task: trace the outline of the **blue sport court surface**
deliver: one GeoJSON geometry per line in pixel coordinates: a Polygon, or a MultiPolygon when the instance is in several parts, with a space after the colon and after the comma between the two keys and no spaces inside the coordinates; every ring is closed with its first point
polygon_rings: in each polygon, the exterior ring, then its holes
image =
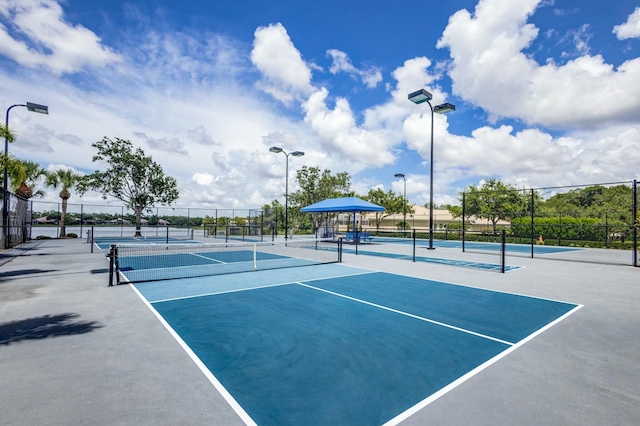
{"type": "Polygon", "coordinates": [[[575,304],[492,291],[336,264],[134,284],[135,288],[213,384],[246,423],[264,425],[302,424],[307,425],[357,425],[394,424],[404,419],[581,307],[575,304]]]}

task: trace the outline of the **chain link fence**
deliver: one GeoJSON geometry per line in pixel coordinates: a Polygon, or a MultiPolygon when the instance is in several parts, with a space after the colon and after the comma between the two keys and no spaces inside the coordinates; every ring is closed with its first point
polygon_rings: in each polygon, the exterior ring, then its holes
{"type": "MultiPolygon", "coordinates": [[[[462,197],[462,225],[456,230],[434,230],[433,238],[438,241],[460,241],[462,252],[485,246],[470,243],[494,242],[499,234],[504,230],[507,256],[522,256],[550,259],[639,266],[638,232],[640,225],[640,205],[636,180],[604,184],[507,190],[500,192],[484,192],[464,193],[462,197]],[[487,230],[471,229],[470,217],[487,218],[487,230]]],[[[135,212],[121,205],[66,204],[64,228],[62,224],[62,203],[23,199],[13,194],[3,192],[2,227],[2,255],[36,253],[24,245],[37,243],[40,248],[51,247],[46,250],[39,250],[38,254],[55,253],[56,242],[43,244],[43,240],[77,240],[77,250],[87,252],[88,231],[93,228],[95,234],[133,236],[137,230],[135,212]],[[19,245],[19,250],[8,251],[19,245]]],[[[224,238],[273,238],[280,224],[275,213],[252,209],[234,209],[163,207],[154,207],[143,214],[141,232],[145,235],[165,235],[168,226],[173,234],[194,235],[195,239],[224,238]]]]}
{"type": "MultiPolygon", "coordinates": [[[[2,227],[2,256],[56,254],[56,247],[61,247],[62,242],[71,249],[81,253],[93,251],[92,237],[132,237],[137,233],[135,212],[125,206],[112,204],[89,204],[67,203],[64,209],[62,202],[52,202],[36,200],[26,200],[9,193],[3,194],[2,227]]],[[[142,215],[139,233],[145,237],[161,237],[169,234],[174,238],[182,235],[198,239],[210,237],[206,232],[207,226],[225,229],[251,229],[253,234],[262,235],[263,219],[262,211],[253,209],[220,209],[169,207],[152,207],[142,215]]]]}
{"type": "Polygon", "coordinates": [[[638,266],[638,245],[639,211],[637,184],[636,180],[632,181],[590,185],[521,189],[509,189],[501,191],[477,191],[463,194],[462,214],[465,225],[470,215],[489,219],[488,232],[495,232],[503,228],[506,233],[507,255],[560,260],[638,266]]]}
{"type": "Polygon", "coordinates": [[[9,192],[2,191],[2,196],[3,208],[0,214],[2,218],[2,248],[7,249],[26,242],[28,238],[28,229],[27,225],[30,219],[30,212],[28,208],[28,201],[9,192]]]}

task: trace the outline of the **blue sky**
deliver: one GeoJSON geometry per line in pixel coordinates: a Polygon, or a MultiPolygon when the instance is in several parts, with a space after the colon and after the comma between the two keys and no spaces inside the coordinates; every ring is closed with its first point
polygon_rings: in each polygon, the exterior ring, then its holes
{"type": "MultiPolygon", "coordinates": [[[[50,115],[32,114],[22,107],[11,110],[10,127],[19,136],[9,151],[18,158],[33,160],[50,169],[71,168],[85,174],[102,166],[91,161],[96,150],[90,146],[104,136],[130,139],[179,181],[179,206],[230,208],[257,208],[278,198],[283,203],[285,156],[267,151],[272,146],[304,151],[305,157],[289,158],[290,191],[296,190],[295,171],[304,165],[351,174],[354,190],[363,195],[373,186],[402,192],[403,184],[394,174],[406,174],[408,201],[421,205],[429,200],[430,107],[409,103],[407,94],[424,87],[434,95],[433,105],[451,101],[457,111],[434,117],[434,202],[455,204],[458,192],[491,176],[523,188],[624,181],[640,177],[640,7],[633,1],[491,0],[446,2],[373,0],[305,2],[295,1],[112,1],[0,0],[0,108],[27,101],[49,105],[50,115]]],[[[98,193],[72,196],[71,203],[99,201],[98,193]]],[[[57,199],[51,190],[46,199],[57,199]]]]}

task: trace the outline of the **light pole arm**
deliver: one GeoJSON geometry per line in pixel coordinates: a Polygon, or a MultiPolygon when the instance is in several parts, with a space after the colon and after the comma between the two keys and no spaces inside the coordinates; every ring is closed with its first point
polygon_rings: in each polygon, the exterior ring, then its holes
{"type": "Polygon", "coordinates": [[[5,159],[3,188],[6,193],[8,186],[8,154],[9,132],[9,117],[11,109],[15,107],[26,107],[26,104],[15,104],[11,106],[6,110],[5,121],[5,130],[6,132],[4,140],[5,144],[4,151],[5,159]]]}

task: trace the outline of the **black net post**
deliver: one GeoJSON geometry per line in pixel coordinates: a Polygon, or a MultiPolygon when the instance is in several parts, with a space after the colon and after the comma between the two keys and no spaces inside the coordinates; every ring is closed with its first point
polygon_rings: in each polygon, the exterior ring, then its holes
{"type": "Polygon", "coordinates": [[[263,237],[264,231],[264,212],[265,211],[261,210],[260,215],[260,242],[262,242],[264,241],[263,237]]]}
{"type": "Polygon", "coordinates": [[[466,237],[465,230],[465,220],[466,210],[465,195],[466,195],[463,191],[462,198],[462,252],[465,252],[465,241],[466,237]]]}
{"type": "Polygon", "coordinates": [[[341,236],[339,239],[338,237],[338,262],[341,263],[342,263],[343,245],[343,240],[341,236]]]}
{"type": "Polygon", "coordinates": [[[506,265],[506,232],[503,228],[501,231],[501,273],[505,273],[506,265]]]}
{"type": "Polygon", "coordinates": [[[116,285],[120,285],[119,263],[118,253],[118,249],[117,245],[113,245],[113,250],[114,266],[114,270],[116,277],[116,285]]]}
{"type": "Polygon", "coordinates": [[[166,228],[166,232],[165,243],[168,244],[169,242],[169,227],[167,224],[166,228]]]}
{"type": "Polygon", "coordinates": [[[112,244],[107,255],[109,259],[109,286],[113,286],[113,278],[115,262],[115,251],[116,247],[115,244],[112,244]]]}
{"type": "Polygon", "coordinates": [[[413,262],[416,262],[416,230],[414,229],[412,229],[412,240],[413,251],[412,258],[413,262]]]}
{"type": "Polygon", "coordinates": [[[355,253],[357,256],[358,252],[358,247],[359,239],[358,230],[356,226],[355,225],[355,218],[354,220],[354,225],[355,231],[354,235],[355,249],[355,253]]]}
{"type": "Polygon", "coordinates": [[[534,217],[535,213],[534,208],[534,202],[535,200],[534,195],[534,191],[535,190],[531,189],[531,212],[530,210],[531,218],[531,258],[535,257],[534,256],[535,234],[534,217]]]}

